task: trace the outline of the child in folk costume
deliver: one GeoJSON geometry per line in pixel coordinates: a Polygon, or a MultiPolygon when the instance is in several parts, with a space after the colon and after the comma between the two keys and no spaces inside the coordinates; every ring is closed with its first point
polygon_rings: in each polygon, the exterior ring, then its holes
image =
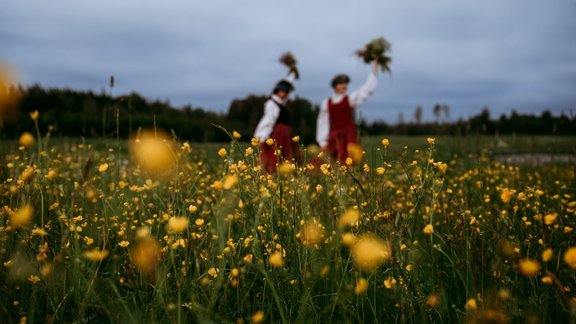
{"type": "Polygon", "coordinates": [[[354,109],[366,100],[376,88],[378,81],[377,77],[379,65],[375,59],[372,63],[373,68],[364,84],[354,92],[347,94],[348,86],[350,80],[348,76],[344,74],[336,75],[332,81],[331,85],[334,90],[334,94],[322,102],[317,121],[317,130],[316,139],[321,148],[334,159],[344,162],[349,155],[347,148],[349,144],[358,144],[357,132],[354,115],[354,109]]]}
{"type": "Polygon", "coordinates": [[[274,88],[273,93],[264,104],[264,114],[260,120],[255,130],[254,137],[259,138],[261,155],[260,157],[262,166],[267,172],[271,173],[275,171],[277,162],[282,159],[287,160],[295,159],[299,162],[300,154],[297,145],[292,139],[291,116],[290,111],[286,105],[289,94],[294,88],[293,84],[297,76],[297,70],[291,69],[290,73],[285,79],[278,81],[274,88]],[[281,157],[275,154],[275,150],[279,150],[281,157]],[[269,139],[273,140],[272,144],[266,143],[269,139]]]}

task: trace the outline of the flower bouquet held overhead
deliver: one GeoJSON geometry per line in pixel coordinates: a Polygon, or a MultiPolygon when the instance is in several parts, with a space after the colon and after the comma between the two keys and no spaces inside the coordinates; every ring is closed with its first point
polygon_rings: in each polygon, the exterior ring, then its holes
{"type": "Polygon", "coordinates": [[[389,65],[391,61],[391,57],[387,54],[391,51],[391,46],[389,42],[383,37],[378,38],[374,39],[368,43],[363,48],[356,51],[356,55],[362,59],[366,64],[370,64],[375,60],[380,66],[383,73],[390,72],[389,65]]]}
{"type": "Polygon", "coordinates": [[[299,72],[297,68],[297,61],[293,54],[289,51],[284,53],[280,56],[279,61],[282,65],[286,66],[289,70],[289,72],[294,74],[295,79],[299,79],[299,72]]]}

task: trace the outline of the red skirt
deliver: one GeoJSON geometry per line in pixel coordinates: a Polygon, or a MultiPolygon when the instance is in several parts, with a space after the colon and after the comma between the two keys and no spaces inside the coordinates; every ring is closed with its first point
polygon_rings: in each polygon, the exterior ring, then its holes
{"type": "Polygon", "coordinates": [[[300,152],[296,143],[292,139],[292,131],[291,127],[285,124],[276,124],[273,129],[272,133],[269,137],[275,140],[275,144],[271,145],[266,144],[265,142],[260,144],[260,159],[262,167],[269,173],[273,173],[276,169],[277,163],[280,163],[285,160],[290,161],[294,159],[296,163],[300,163],[300,152]],[[280,150],[280,156],[275,156],[275,150],[280,150]]]}
{"type": "Polygon", "coordinates": [[[343,163],[349,155],[347,149],[348,144],[354,143],[357,144],[357,133],[356,126],[353,124],[343,128],[335,129],[330,131],[327,145],[327,149],[328,153],[333,159],[337,159],[343,163]]]}

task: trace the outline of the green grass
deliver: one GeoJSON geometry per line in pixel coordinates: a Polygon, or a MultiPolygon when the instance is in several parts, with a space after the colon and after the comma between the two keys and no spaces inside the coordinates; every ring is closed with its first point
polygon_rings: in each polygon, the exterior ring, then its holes
{"type": "Polygon", "coordinates": [[[326,174],[317,169],[297,168],[289,174],[268,176],[258,169],[258,154],[245,155],[249,143],[191,144],[191,152],[183,151],[176,142],[173,151],[176,165],[167,179],[148,174],[131,158],[127,142],[54,138],[20,151],[15,142],[2,142],[0,214],[0,315],[7,323],[20,321],[95,322],[250,322],[258,312],[263,312],[266,322],[458,322],[499,317],[516,322],[532,318],[546,322],[569,322],[575,320],[574,298],[576,271],[563,261],[563,252],[576,245],[575,170],[574,164],[508,165],[494,160],[498,154],[538,153],[575,154],[574,138],[554,137],[437,137],[435,146],[428,144],[425,137],[389,137],[390,147],[383,148],[379,138],[362,138],[369,170],[361,163],[344,170],[334,163],[326,174]],[[340,240],[346,232],[358,237],[369,232],[390,244],[393,253],[387,261],[370,271],[359,270],[350,249],[340,240]],[[150,237],[162,249],[151,273],[140,270],[133,251],[144,240],[137,234],[142,227],[149,227],[150,237]],[[26,204],[34,207],[33,219],[23,228],[11,228],[10,214],[26,204]],[[322,238],[313,245],[303,244],[301,223],[313,221],[321,224],[322,238]],[[191,221],[183,233],[171,233],[166,229],[169,218],[184,216],[191,221]],[[339,227],[339,218],[349,209],[357,209],[361,217],[357,226],[339,227]],[[538,261],[542,269],[531,276],[521,275],[519,265],[524,258],[538,261]],[[89,259],[84,252],[104,248],[110,255],[97,262],[89,259]],[[274,267],[268,258],[275,251],[285,254],[283,267],[274,267]],[[360,278],[368,280],[367,292],[358,294],[355,288],[360,278]],[[552,261],[544,262],[540,254],[547,248],[553,249],[552,261]],[[544,216],[558,214],[553,223],[546,225],[544,216]],[[222,158],[215,153],[224,146],[229,154],[222,158]],[[33,177],[22,177],[28,167],[33,167],[33,177]],[[428,235],[422,230],[431,223],[435,231],[428,235]],[[476,301],[476,310],[466,306],[470,300],[476,301]],[[541,282],[548,275],[556,284],[541,282]],[[35,234],[39,228],[45,229],[46,236],[35,234]],[[231,175],[237,177],[224,188],[231,175]],[[131,244],[125,248],[118,244],[125,241],[131,244]]]}

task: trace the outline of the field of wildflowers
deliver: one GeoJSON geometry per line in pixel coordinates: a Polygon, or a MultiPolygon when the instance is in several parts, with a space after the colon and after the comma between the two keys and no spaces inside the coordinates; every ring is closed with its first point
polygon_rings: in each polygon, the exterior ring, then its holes
{"type": "MultiPolygon", "coordinates": [[[[576,319],[576,168],[574,164],[517,165],[496,159],[497,152],[557,151],[575,153],[574,139],[508,138],[505,149],[500,138],[403,138],[365,139],[363,148],[350,147],[351,158],[342,165],[325,160],[315,147],[302,147],[306,159],[302,166],[281,160],[276,174],[268,175],[259,168],[257,143],[236,132],[230,133],[230,143],[194,145],[176,139],[159,130],[141,131],[129,141],[110,140],[52,139],[37,128],[21,135],[19,142],[2,141],[0,160],[0,317],[5,322],[233,322],[237,323],[304,322],[546,322],[567,323],[576,319]]],[[[32,113],[36,126],[42,118],[32,113]]]]}

